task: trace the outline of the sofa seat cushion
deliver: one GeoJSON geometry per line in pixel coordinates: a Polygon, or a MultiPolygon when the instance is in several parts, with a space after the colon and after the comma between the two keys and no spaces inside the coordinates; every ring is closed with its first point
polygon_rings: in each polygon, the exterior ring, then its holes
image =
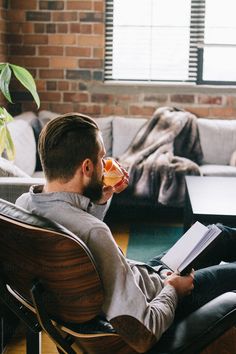
{"type": "Polygon", "coordinates": [[[112,125],[113,117],[111,116],[107,117],[98,118],[94,119],[98,125],[98,126],[101,131],[104,143],[106,150],[106,156],[112,156],[112,125]]]}
{"type": "Polygon", "coordinates": [[[1,157],[0,158],[0,177],[29,177],[28,175],[13,163],[13,162],[1,157]]]}
{"type": "Polygon", "coordinates": [[[200,166],[200,171],[203,176],[221,176],[232,177],[236,177],[236,168],[235,166],[223,165],[207,164],[205,164],[200,166]]]}
{"type": "Polygon", "coordinates": [[[135,118],[129,117],[128,119],[123,117],[115,116],[114,115],[112,126],[113,124],[113,146],[112,150],[113,154],[114,157],[118,157],[122,155],[130,145],[136,134],[145,123],[146,123],[147,119],[145,118],[135,118]]]}
{"type": "Polygon", "coordinates": [[[203,160],[203,164],[207,164],[228,165],[233,152],[236,150],[236,120],[224,120],[210,119],[198,118],[198,124],[200,139],[202,150],[204,156],[203,160]]]}
{"type": "Polygon", "coordinates": [[[25,120],[20,119],[16,119],[8,124],[8,126],[15,148],[15,155],[14,164],[22,170],[27,174],[31,176],[34,173],[36,165],[36,144],[33,130],[29,122],[25,120]]]}

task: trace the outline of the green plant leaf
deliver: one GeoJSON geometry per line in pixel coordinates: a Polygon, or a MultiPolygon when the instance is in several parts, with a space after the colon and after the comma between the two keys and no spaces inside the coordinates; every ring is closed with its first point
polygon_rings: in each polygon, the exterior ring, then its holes
{"type": "Polygon", "coordinates": [[[29,71],[22,67],[16,65],[10,64],[9,64],[13,71],[16,77],[21,83],[32,95],[36,103],[38,108],[40,107],[40,100],[37,91],[34,79],[33,78],[29,71]]]}
{"type": "Polygon", "coordinates": [[[1,71],[0,76],[0,89],[8,101],[12,103],[12,99],[11,98],[9,89],[9,85],[11,78],[11,69],[10,69],[8,64],[6,64],[1,71]]]}
{"type": "Polygon", "coordinates": [[[9,160],[14,160],[15,156],[15,149],[13,141],[10,134],[9,130],[7,126],[5,126],[5,132],[6,136],[5,143],[6,153],[8,157],[9,160]]]}
{"type": "Polygon", "coordinates": [[[5,137],[6,139],[5,129],[5,125],[1,125],[3,126],[0,126],[0,156],[1,156],[5,148],[5,139],[6,141],[5,137]]]}

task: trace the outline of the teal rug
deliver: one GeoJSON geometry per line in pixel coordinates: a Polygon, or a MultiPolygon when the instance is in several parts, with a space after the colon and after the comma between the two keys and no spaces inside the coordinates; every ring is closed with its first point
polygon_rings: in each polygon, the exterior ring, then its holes
{"type": "Polygon", "coordinates": [[[132,259],[145,262],[151,259],[164,251],[170,248],[183,234],[183,226],[165,226],[145,224],[131,225],[128,246],[126,257],[132,259]]]}

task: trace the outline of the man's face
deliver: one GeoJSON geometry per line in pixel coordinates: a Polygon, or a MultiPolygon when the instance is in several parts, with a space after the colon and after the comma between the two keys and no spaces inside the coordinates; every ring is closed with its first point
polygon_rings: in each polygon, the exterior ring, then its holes
{"type": "Polygon", "coordinates": [[[101,199],[103,194],[103,178],[104,162],[105,150],[103,141],[101,136],[99,133],[98,137],[99,149],[97,160],[97,162],[94,166],[93,176],[92,177],[90,182],[84,189],[84,190],[83,194],[90,199],[95,202],[101,199]]]}

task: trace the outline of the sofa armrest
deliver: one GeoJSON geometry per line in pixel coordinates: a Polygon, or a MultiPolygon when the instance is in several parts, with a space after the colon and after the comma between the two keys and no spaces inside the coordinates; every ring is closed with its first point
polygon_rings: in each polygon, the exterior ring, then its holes
{"type": "Polygon", "coordinates": [[[16,199],[22,194],[29,191],[30,186],[36,184],[44,184],[46,179],[42,178],[22,177],[0,177],[0,198],[6,200],[10,202],[15,203],[16,199]]]}
{"type": "Polygon", "coordinates": [[[148,354],[165,354],[163,353],[193,354],[198,353],[207,346],[222,335],[229,329],[236,324],[236,292],[227,292],[214,299],[191,314],[179,322],[174,322],[172,326],[166,332],[161,339],[152,350],[149,351],[148,354]]]}

